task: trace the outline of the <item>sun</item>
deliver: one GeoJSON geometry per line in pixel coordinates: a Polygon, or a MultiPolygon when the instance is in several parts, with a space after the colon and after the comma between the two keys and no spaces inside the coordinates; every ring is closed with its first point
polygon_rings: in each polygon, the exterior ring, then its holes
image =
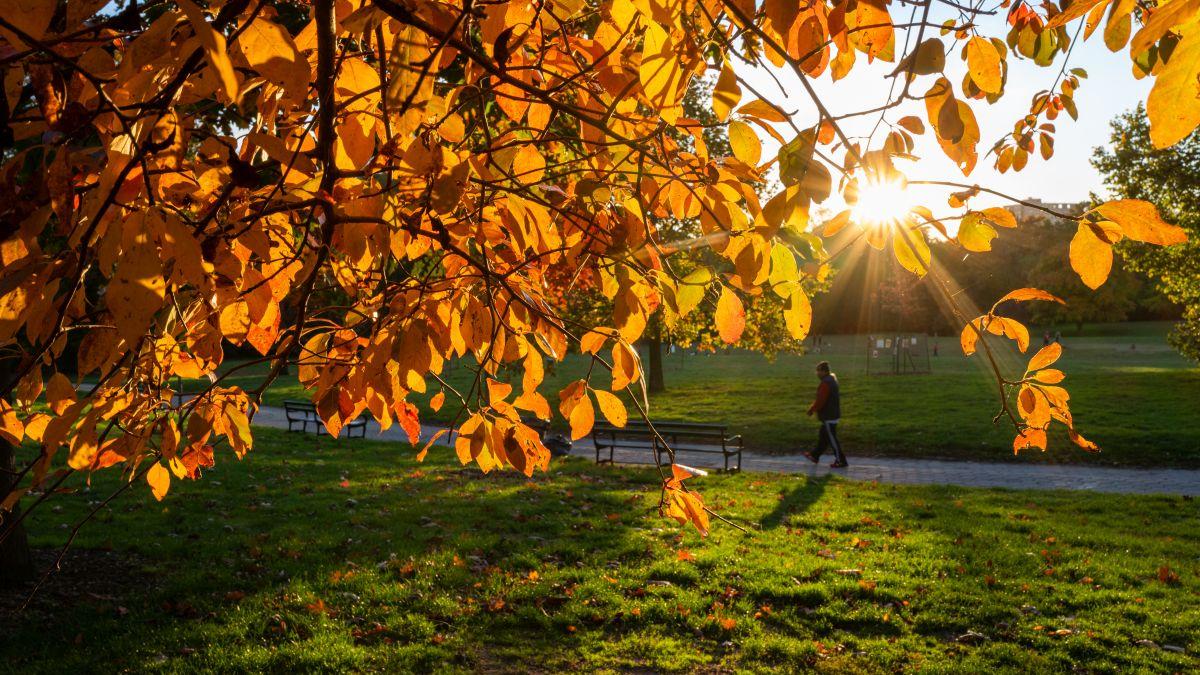
{"type": "Polygon", "coordinates": [[[874,226],[895,224],[904,219],[911,211],[915,204],[903,177],[899,176],[878,177],[869,176],[858,185],[857,201],[851,209],[852,221],[864,226],[874,226]]]}

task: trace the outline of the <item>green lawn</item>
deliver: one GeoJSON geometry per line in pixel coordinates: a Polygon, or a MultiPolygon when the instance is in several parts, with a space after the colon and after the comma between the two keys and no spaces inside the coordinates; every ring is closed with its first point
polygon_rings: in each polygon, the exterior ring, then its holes
{"type": "MultiPolygon", "coordinates": [[[[720,670],[789,671],[812,667],[844,672],[923,670],[939,672],[1189,671],[1200,668],[1200,539],[1198,502],[1183,498],[894,486],[754,474],[701,477],[690,481],[722,515],[762,530],[746,533],[719,524],[707,540],[654,513],[659,482],[650,469],[598,468],[580,459],[556,460],[549,474],[485,476],[451,462],[453,452],[436,448],[423,466],[400,444],[322,441],[260,428],[255,450],[239,464],[226,449],[200,483],[174,484],[164,503],[154,502],[144,484],[103,510],[76,541],[84,569],[68,568],[22,618],[0,622],[0,656],[12,672],[219,671],[311,672],[470,670],[505,672],[720,670]]],[[[118,476],[104,472],[30,518],[31,537],[39,548],[61,544],[71,523],[117,484],[118,476]]]]}
{"type": "MultiPolygon", "coordinates": [[[[963,358],[955,337],[938,339],[940,356],[931,359],[932,375],[885,376],[868,375],[865,336],[832,336],[822,353],[780,357],[772,363],[756,353],[677,354],[668,357],[665,369],[668,392],[651,398],[651,419],[723,422],[745,437],[749,449],[771,452],[795,452],[813,445],[817,426],[803,415],[815,391],[814,364],[821,359],[830,360],[844,391],[842,438],[850,454],[1012,461],[1012,426],[993,426],[991,420],[997,409],[996,390],[979,357],[963,358]]],[[[1086,326],[1082,336],[1064,335],[1065,353],[1061,363],[1080,432],[1100,444],[1104,452],[1093,456],[1079,451],[1060,430],[1052,436],[1050,452],[1025,454],[1014,461],[1044,461],[1143,466],[1200,466],[1200,370],[1176,354],[1165,342],[1168,323],[1132,323],[1086,326]]],[[[549,375],[542,391],[553,404],[562,385],[585,374],[588,362],[574,354],[549,375]]],[[[308,398],[293,376],[285,376],[267,392],[266,403],[280,405],[286,398],[308,398]]],[[[1023,358],[1013,348],[1001,349],[1001,356],[1015,378],[1042,341],[1036,329],[1033,346],[1023,358]]],[[[456,388],[469,389],[474,372],[460,365],[446,376],[456,388]]],[[[418,398],[424,420],[449,420],[456,411],[450,404],[434,415],[424,404],[428,396],[418,398]]],[[[259,381],[252,368],[228,380],[251,388],[259,381]]]]}

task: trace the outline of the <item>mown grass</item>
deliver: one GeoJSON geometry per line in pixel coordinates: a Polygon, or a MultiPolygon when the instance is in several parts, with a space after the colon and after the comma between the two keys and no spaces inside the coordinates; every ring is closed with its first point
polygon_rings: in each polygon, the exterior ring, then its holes
{"type": "MultiPolygon", "coordinates": [[[[111,548],[119,562],[93,572],[123,580],[123,591],[94,593],[85,587],[65,589],[68,601],[41,606],[5,627],[0,654],[13,672],[150,671],[478,671],[513,672],[608,671],[791,671],[814,668],[843,672],[917,670],[936,672],[1189,671],[1200,666],[1194,654],[1200,647],[1198,503],[1184,498],[893,486],[777,475],[722,475],[691,479],[710,505],[751,532],[718,524],[707,539],[655,514],[659,480],[653,469],[600,468],[578,459],[556,460],[548,475],[482,475],[439,448],[420,466],[404,444],[321,441],[259,428],[255,450],[240,464],[224,453],[201,482],[175,483],[165,501],[155,503],[144,483],[102,511],[75,544],[84,549],[111,548]]],[[[29,522],[33,542],[42,548],[62,543],[68,526],[117,485],[117,476],[99,474],[90,488],[56,499],[60,509],[35,511],[29,522]]]]}
{"type": "MultiPolygon", "coordinates": [[[[1012,461],[1012,425],[990,421],[998,409],[997,389],[980,357],[963,358],[955,337],[938,338],[939,356],[930,358],[933,374],[896,376],[868,375],[866,336],[829,336],[825,348],[802,356],[784,355],[772,362],[759,355],[741,352],[695,355],[681,351],[666,358],[667,393],[650,397],[652,419],[725,423],[744,436],[751,450],[784,453],[803,450],[815,444],[816,426],[803,415],[815,391],[814,366],[820,360],[829,360],[840,377],[844,399],[840,435],[850,454],[1012,461]]],[[[1082,335],[1065,335],[1065,354],[1060,362],[1079,430],[1102,447],[1101,454],[1082,453],[1058,427],[1047,453],[1026,453],[1016,460],[1143,466],[1200,466],[1200,370],[1176,354],[1165,342],[1168,323],[1088,325],[1082,335]]],[[[573,354],[548,375],[542,391],[552,403],[563,385],[586,374],[588,362],[573,354]]],[[[288,398],[308,399],[294,375],[284,377],[266,393],[266,403],[280,406],[288,398]]],[[[1010,377],[1018,377],[1029,356],[1042,344],[1037,330],[1029,354],[1019,355],[1013,347],[998,344],[1000,359],[1010,377]]],[[[465,394],[471,390],[475,372],[461,364],[446,374],[446,381],[465,394]]],[[[458,410],[449,403],[436,414],[425,404],[437,387],[417,399],[424,420],[449,421],[458,410]]],[[[228,380],[251,388],[259,382],[252,368],[228,380]]],[[[603,387],[608,376],[598,376],[603,387]]]]}

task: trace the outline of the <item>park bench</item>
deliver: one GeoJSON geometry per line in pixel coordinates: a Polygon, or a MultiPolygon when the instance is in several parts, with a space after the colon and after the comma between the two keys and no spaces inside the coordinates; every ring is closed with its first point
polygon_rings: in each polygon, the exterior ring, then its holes
{"type": "Polygon", "coordinates": [[[614,449],[646,450],[654,452],[660,462],[667,449],[659,438],[665,440],[673,451],[718,454],[722,456],[724,471],[740,471],[743,447],[742,437],[738,435],[729,436],[726,425],[683,422],[655,422],[652,430],[646,422],[630,421],[622,428],[603,423],[594,424],[592,433],[597,463],[614,463],[614,449]],[[731,457],[737,457],[734,466],[730,466],[731,457]],[[608,455],[606,459],[601,456],[602,451],[607,451],[608,455]]]}
{"type": "MultiPolygon", "coordinates": [[[[285,415],[287,419],[289,432],[298,431],[307,433],[309,424],[314,425],[314,434],[327,433],[325,426],[317,413],[315,405],[308,401],[284,400],[285,415]]],[[[347,437],[353,437],[356,430],[359,438],[365,438],[367,417],[363,414],[344,425],[347,437]]]]}

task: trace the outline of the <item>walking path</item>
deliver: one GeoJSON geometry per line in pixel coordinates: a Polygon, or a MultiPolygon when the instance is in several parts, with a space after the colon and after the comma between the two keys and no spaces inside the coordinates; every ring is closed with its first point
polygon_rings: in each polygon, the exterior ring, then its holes
{"type": "MultiPolygon", "coordinates": [[[[825,463],[814,465],[800,455],[769,455],[747,451],[743,455],[743,470],[802,474],[813,477],[834,473],[850,479],[902,484],[938,484],[974,487],[996,487],[1016,489],[1064,489],[1115,493],[1200,495],[1200,470],[1170,469],[1141,469],[1024,463],[1009,463],[849,456],[850,466],[845,469],[831,469],[825,463]]],[[[283,408],[263,406],[254,418],[255,425],[286,429],[287,421],[283,408]]],[[[382,432],[373,420],[367,423],[367,439],[408,442],[407,434],[397,427],[382,432]]],[[[614,455],[617,462],[625,464],[647,464],[650,459],[648,451],[617,451],[614,455]]],[[[676,455],[679,463],[702,468],[715,456],[681,452],[676,455]]],[[[571,455],[594,458],[594,447],[589,437],[574,443],[571,455]]],[[[443,427],[422,425],[422,441],[430,438],[443,427]]],[[[443,444],[451,442],[453,438],[447,435],[438,440],[443,444]]]]}

